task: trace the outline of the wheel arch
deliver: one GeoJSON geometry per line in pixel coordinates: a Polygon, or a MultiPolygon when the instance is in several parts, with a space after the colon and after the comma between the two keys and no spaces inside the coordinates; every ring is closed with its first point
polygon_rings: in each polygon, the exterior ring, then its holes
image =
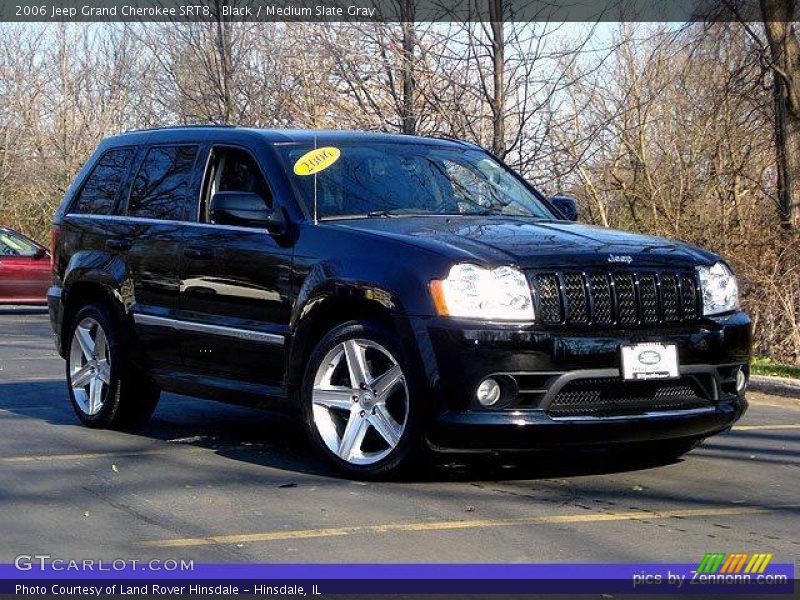
{"type": "Polygon", "coordinates": [[[337,287],[321,290],[309,299],[293,321],[291,341],[287,354],[287,386],[292,393],[297,391],[305,370],[306,362],[321,338],[335,326],[350,321],[362,321],[367,320],[381,323],[391,332],[402,339],[407,327],[405,316],[394,309],[393,305],[387,304],[385,292],[373,289],[337,287]]]}
{"type": "Polygon", "coordinates": [[[61,347],[66,348],[66,337],[75,315],[84,306],[95,303],[102,304],[110,309],[113,315],[121,325],[125,324],[126,307],[132,305],[132,297],[124,290],[133,290],[126,276],[127,271],[119,258],[110,256],[99,257],[94,253],[76,253],[72,258],[65,274],[62,296],[63,315],[59,335],[61,347]],[[98,264],[105,265],[102,269],[96,268],[98,264]]]}

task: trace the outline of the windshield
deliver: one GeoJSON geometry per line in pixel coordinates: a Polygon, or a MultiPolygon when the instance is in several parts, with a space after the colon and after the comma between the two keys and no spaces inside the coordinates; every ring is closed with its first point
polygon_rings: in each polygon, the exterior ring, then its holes
{"type": "Polygon", "coordinates": [[[23,237],[13,234],[7,231],[0,231],[0,256],[13,256],[34,257],[39,251],[39,247],[23,237]]]}
{"type": "Polygon", "coordinates": [[[511,215],[550,219],[555,218],[539,197],[522,183],[502,165],[483,151],[434,145],[381,142],[319,145],[322,152],[328,150],[328,156],[306,159],[313,148],[310,144],[281,145],[277,147],[285,163],[286,171],[312,213],[316,182],[317,214],[319,218],[429,214],[464,215],[511,215]]]}

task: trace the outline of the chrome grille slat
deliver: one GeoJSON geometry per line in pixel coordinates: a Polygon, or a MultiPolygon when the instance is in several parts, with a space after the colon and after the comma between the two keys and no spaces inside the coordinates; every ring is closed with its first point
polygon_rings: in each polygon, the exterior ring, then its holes
{"type": "Polygon", "coordinates": [[[591,325],[617,326],[621,327],[667,325],[699,320],[699,296],[696,279],[693,273],[676,270],[643,269],[639,270],[621,269],[579,271],[573,270],[538,272],[531,275],[530,280],[535,289],[537,301],[537,320],[543,324],[572,326],[591,325]]]}

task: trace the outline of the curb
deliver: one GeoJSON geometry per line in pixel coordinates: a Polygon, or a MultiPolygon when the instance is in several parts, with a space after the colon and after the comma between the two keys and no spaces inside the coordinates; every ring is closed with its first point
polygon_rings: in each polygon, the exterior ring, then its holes
{"type": "Polygon", "coordinates": [[[748,389],[760,392],[770,393],[800,400],[800,380],[782,377],[754,375],[750,377],[748,389]]]}

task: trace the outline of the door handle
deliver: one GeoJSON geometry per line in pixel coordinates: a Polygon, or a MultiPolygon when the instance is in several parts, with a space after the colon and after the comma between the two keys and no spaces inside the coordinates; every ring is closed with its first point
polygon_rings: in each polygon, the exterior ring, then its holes
{"type": "Polygon", "coordinates": [[[106,241],[105,245],[107,249],[118,250],[125,251],[131,249],[131,241],[124,239],[115,239],[113,238],[106,241]]]}
{"type": "Polygon", "coordinates": [[[189,258],[196,260],[209,260],[213,258],[214,254],[213,250],[209,248],[186,248],[184,251],[184,255],[189,258]]]}

